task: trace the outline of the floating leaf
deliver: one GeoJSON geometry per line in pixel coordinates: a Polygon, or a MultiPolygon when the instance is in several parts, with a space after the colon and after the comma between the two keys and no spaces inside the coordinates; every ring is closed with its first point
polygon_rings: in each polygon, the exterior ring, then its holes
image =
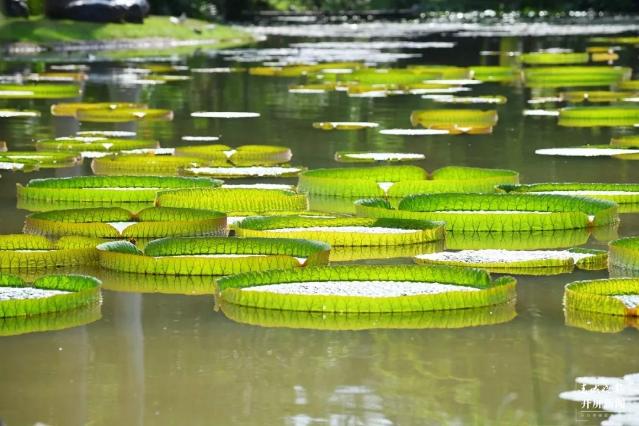
{"type": "Polygon", "coordinates": [[[335,160],[338,162],[349,163],[372,162],[382,161],[389,162],[397,162],[421,160],[425,159],[425,155],[417,153],[409,153],[377,152],[342,151],[335,152],[335,160]]]}
{"type": "Polygon", "coordinates": [[[237,224],[235,229],[237,236],[273,238],[283,236],[290,238],[299,238],[322,241],[334,246],[375,246],[417,244],[444,239],[444,230],[443,223],[426,221],[338,217],[313,217],[299,216],[281,216],[248,218],[237,224]]]}
{"type": "Polygon", "coordinates": [[[73,176],[75,177],[63,178],[33,179],[25,186],[18,184],[17,189],[18,201],[31,201],[35,200],[48,202],[71,201],[81,203],[106,203],[110,204],[129,203],[152,203],[155,199],[157,192],[162,190],[188,188],[208,188],[222,186],[222,181],[208,178],[184,177],[125,176],[73,176]]]}
{"type": "Polygon", "coordinates": [[[28,333],[54,331],[67,329],[86,325],[95,322],[101,318],[101,308],[99,303],[92,303],[82,307],[66,310],[59,312],[53,312],[26,316],[8,317],[0,319],[0,336],[14,336],[28,333]]]}
{"type": "Polygon", "coordinates": [[[143,253],[134,251],[135,245],[124,241],[104,243],[99,246],[100,264],[104,268],[126,272],[168,275],[222,275],[278,269],[292,268],[309,265],[325,265],[328,261],[330,246],[320,242],[286,238],[269,239],[259,238],[197,237],[199,238],[166,238],[152,241],[146,245],[143,253]]]}
{"type": "Polygon", "coordinates": [[[99,136],[81,136],[77,137],[62,137],[54,139],[44,139],[36,141],[36,150],[41,151],[69,151],[82,154],[83,157],[90,158],[99,157],[111,153],[123,151],[142,150],[148,149],[153,150],[159,148],[159,142],[155,140],[129,139],[125,139],[107,138],[99,136]]]}
{"type": "Polygon", "coordinates": [[[366,122],[314,122],[313,125],[314,128],[325,130],[359,130],[378,127],[379,125],[378,123],[366,122]]]}
{"type": "Polygon", "coordinates": [[[619,126],[631,126],[635,124],[639,124],[639,108],[627,107],[604,106],[600,107],[571,107],[560,109],[558,125],[562,126],[571,127],[585,127],[604,126],[608,127],[619,126]]]}
{"type": "Polygon", "coordinates": [[[588,63],[590,58],[588,52],[532,52],[523,54],[520,56],[522,63],[529,65],[549,65],[572,64],[581,64],[588,63]]]}
{"type": "Polygon", "coordinates": [[[611,91],[594,90],[592,91],[571,91],[561,92],[560,95],[561,99],[571,103],[578,103],[587,102],[592,103],[615,102],[622,100],[630,95],[628,93],[611,91]]]}
{"type": "Polygon", "coordinates": [[[360,200],[356,204],[357,214],[368,217],[378,217],[420,219],[446,222],[446,229],[454,231],[491,231],[500,232],[571,229],[611,224],[618,221],[617,204],[607,201],[560,195],[522,194],[429,194],[427,195],[412,195],[401,200],[397,209],[393,209],[387,201],[379,199],[360,200]]]}
{"type": "Polygon", "coordinates": [[[176,148],[175,154],[179,156],[187,156],[201,158],[211,161],[209,165],[220,166],[225,165],[248,166],[266,166],[286,163],[290,161],[292,157],[292,153],[290,149],[282,146],[260,145],[244,145],[234,148],[224,145],[208,145],[186,146],[176,148]]]}
{"type": "Polygon", "coordinates": [[[3,274],[0,277],[0,317],[8,317],[29,316],[74,309],[88,305],[95,305],[100,303],[100,281],[92,277],[79,275],[50,275],[39,278],[30,285],[25,284],[20,278],[3,274]]]}
{"type": "Polygon", "coordinates": [[[610,278],[608,279],[603,279],[571,282],[565,286],[564,299],[564,305],[567,310],[576,311],[574,310],[602,313],[603,314],[625,316],[639,316],[639,279],[635,278],[610,278]]]}
{"type": "Polygon", "coordinates": [[[74,153],[48,152],[41,151],[37,152],[31,151],[7,151],[0,153],[0,169],[31,171],[38,168],[59,168],[72,167],[82,163],[82,157],[74,153]]]}
{"type": "Polygon", "coordinates": [[[489,249],[512,250],[533,250],[564,249],[586,244],[590,236],[590,230],[585,228],[578,229],[539,231],[501,232],[475,231],[455,231],[446,233],[446,248],[450,250],[478,250],[489,249]]]}
{"type": "Polygon", "coordinates": [[[221,296],[225,302],[249,307],[312,312],[412,312],[472,308],[507,303],[515,298],[515,280],[510,277],[503,277],[491,282],[489,274],[482,270],[436,266],[432,267],[403,265],[381,266],[352,265],[348,266],[317,267],[294,270],[270,271],[259,274],[253,273],[235,275],[217,280],[221,296]]]}
{"type": "Polygon", "coordinates": [[[28,270],[51,269],[60,267],[90,265],[97,263],[97,252],[95,248],[100,241],[96,239],[81,237],[63,237],[55,243],[42,236],[34,235],[13,234],[15,235],[0,235],[0,268],[12,270],[28,270]]]}
{"type": "Polygon", "coordinates": [[[113,123],[137,121],[171,121],[173,118],[173,111],[164,109],[115,108],[117,109],[78,109],[76,113],[76,119],[82,122],[94,122],[113,123]]]}
{"type": "Polygon", "coordinates": [[[304,168],[289,166],[247,166],[243,167],[235,166],[202,166],[200,167],[186,167],[179,172],[184,175],[203,176],[209,176],[219,178],[237,178],[260,177],[296,177],[301,172],[305,170],[304,168]]]}
{"type": "Polygon", "coordinates": [[[426,254],[421,254],[415,257],[416,263],[431,264],[441,264],[454,266],[475,267],[502,273],[529,275],[548,275],[571,272],[575,266],[579,268],[588,270],[603,269],[607,268],[607,252],[600,250],[579,249],[557,250],[537,250],[533,251],[493,249],[485,249],[481,250],[466,250],[455,252],[442,252],[426,254]]]}
{"type": "Polygon", "coordinates": [[[158,238],[170,236],[226,235],[226,214],[214,211],[177,208],[156,207],[147,208],[135,214],[120,207],[107,207],[103,208],[91,208],[42,212],[30,214],[25,220],[24,233],[52,236],[77,235],[100,238],[158,238]]]}
{"type": "Polygon", "coordinates": [[[59,103],[51,106],[51,114],[54,116],[75,117],[79,109],[80,110],[109,110],[128,109],[143,110],[148,108],[146,104],[136,103],[119,103],[103,102],[91,103],[87,102],[85,103],[59,103]]]}
{"type": "Polygon", "coordinates": [[[635,270],[639,269],[639,237],[627,237],[609,242],[609,262],[611,266],[628,270],[635,270]]]}
{"type": "Polygon", "coordinates": [[[518,71],[516,68],[504,66],[471,66],[470,69],[472,77],[478,80],[488,82],[511,82],[518,79],[518,71]]]}
{"type": "Polygon", "coordinates": [[[611,147],[618,148],[635,148],[639,149],[639,135],[624,135],[626,136],[613,137],[610,142],[611,147]]]}
{"type": "Polygon", "coordinates": [[[497,122],[498,117],[496,110],[485,110],[463,109],[458,110],[452,109],[441,109],[437,110],[433,110],[413,111],[410,118],[412,126],[418,125],[425,128],[434,129],[446,130],[451,134],[459,134],[463,133],[472,134],[484,134],[492,132],[492,128],[497,122]]]}
{"type": "Polygon", "coordinates": [[[39,111],[28,110],[6,109],[0,109],[0,118],[35,118],[41,115],[39,111]]]}
{"type": "Polygon", "coordinates": [[[538,184],[514,185],[500,185],[496,188],[500,191],[512,193],[534,193],[549,194],[570,195],[605,200],[609,200],[621,204],[628,204],[639,203],[639,184],[607,183],[536,183],[538,184]]]}
{"type": "Polygon", "coordinates": [[[202,159],[193,157],[182,157],[155,155],[125,155],[123,156],[110,156],[93,159],[91,166],[93,172],[97,175],[153,175],[164,176],[177,175],[181,169],[189,167],[196,167],[204,163],[202,159]]]}
{"type": "Polygon", "coordinates": [[[81,93],[80,87],[76,85],[58,84],[27,84],[23,85],[15,84],[0,84],[0,99],[52,99],[73,98],[79,96],[81,93]]]}

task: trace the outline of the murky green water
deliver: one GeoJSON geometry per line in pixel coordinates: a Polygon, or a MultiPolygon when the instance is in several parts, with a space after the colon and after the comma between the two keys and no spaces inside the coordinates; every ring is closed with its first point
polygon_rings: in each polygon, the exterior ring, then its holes
{"type": "MultiPolygon", "coordinates": [[[[580,405],[559,400],[558,393],[575,388],[575,377],[595,375],[618,376],[636,371],[637,330],[631,328],[611,335],[566,326],[562,306],[563,285],[573,280],[606,277],[608,272],[579,272],[549,277],[519,277],[517,317],[503,324],[455,329],[332,331],[260,327],[236,323],[215,309],[213,297],[139,293],[154,286],[153,279],[100,273],[110,291],[105,289],[100,319],[88,325],[64,330],[0,338],[0,417],[10,426],[42,422],[52,425],[259,425],[276,424],[299,425],[424,425],[546,425],[597,424],[601,419],[580,411],[580,405]]],[[[426,159],[418,164],[429,170],[452,164],[517,169],[523,182],[558,181],[638,182],[637,162],[603,158],[589,159],[534,156],[535,148],[608,143],[612,130],[558,128],[553,118],[522,118],[528,94],[525,88],[493,84],[480,85],[472,94],[504,94],[509,103],[499,108],[499,123],[490,136],[397,137],[380,135],[377,131],[327,132],[311,129],[312,121],[374,121],[387,128],[408,128],[410,112],[430,104],[417,96],[401,96],[378,99],[348,98],[345,94],[303,95],[286,93],[291,80],[248,76],[244,74],[195,74],[192,81],[147,87],[130,88],[87,82],[84,101],[136,101],[176,111],[173,123],[81,127],[137,130],[140,136],[158,138],[164,146],[178,146],[182,135],[221,135],[223,144],[266,144],[290,146],[294,153],[293,163],[313,168],[338,166],[333,160],[335,150],[387,150],[425,153],[426,159]],[[191,119],[190,111],[259,111],[261,119],[239,120],[191,119]]],[[[452,50],[422,50],[424,57],[400,63],[460,64],[497,63],[498,58],[479,56],[480,50],[521,49],[527,51],[551,47],[585,48],[585,37],[513,39],[454,39],[460,44],[452,50]]],[[[3,106],[39,109],[44,116],[36,121],[5,120],[0,123],[0,139],[7,140],[11,149],[29,149],[34,138],[72,135],[79,127],[73,119],[50,118],[48,101],[3,101],[3,106]]],[[[15,184],[36,177],[67,176],[91,173],[88,166],[27,174],[5,172],[0,180],[1,233],[20,232],[25,212],[15,210],[15,184]]],[[[623,214],[618,236],[633,235],[639,225],[639,214],[623,214]]],[[[581,238],[578,242],[603,249],[615,232],[581,238]]],[[[220,59],[194,56],[184,63],[193,66],[222,65],[220,59]]],[[[621,57],[636,69],[637,50],[629,48],[621,57]]],[[[269,45],[285,46],[288,41],[275,38],[269,45]]],[[[169,278],[162,282],[179,288],[180,282],[169,278]]],[[[92,70],[105,69],[113,64],[99,63],[92,70]]]]}

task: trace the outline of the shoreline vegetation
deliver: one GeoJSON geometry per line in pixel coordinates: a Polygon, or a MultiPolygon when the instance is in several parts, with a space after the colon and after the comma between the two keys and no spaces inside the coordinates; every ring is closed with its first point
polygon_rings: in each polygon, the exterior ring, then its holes
{"type": "Polygon", "coordinates": [[[219,47],[239,46],[252,43],[256,40],[252,35],[242,30],[229,26],[196,19],[178,19],[167,16],[150,16],[143,24],[121,23],[98,23],[61,20],[53,20],[42,17],[28,19],[17,19],[11,18],[0,20],[0,44],[14,45],[34,45],[55,50],[64,50],[65,45],[80,50],[84,47],[95,49],[108,49],[178,47],[212,45],[219,47]]]}

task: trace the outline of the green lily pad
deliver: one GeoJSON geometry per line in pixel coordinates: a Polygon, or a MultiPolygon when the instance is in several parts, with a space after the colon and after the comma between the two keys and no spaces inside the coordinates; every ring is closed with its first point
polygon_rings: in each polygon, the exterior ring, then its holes
{"type": "Polygon", "coordinates": [[[584,64],[589,62],[590,57],[588,52],[533,52],[522,54],[520,58],[523,64],[529,65],[549,65],[572,64],[584,64]]]}
{"type": "Polygon", "coordinates": [[[228,303],[249,307],[312,312],[362,313],[371,312],[415,312],[473,308],[507,303],[515,298],[515,280],[510,277],[503,277],[493,281],[485,271],[471,269],[436,266],[431,267],[403,265],[384,266],[353,265],[307,268],[295,270],[270,271],[259,274],[249,273],[222,278],[217,281],[222,300],[228,303]]]}
{"type": "Polygon", "coordinates": [[[639,279],[635,278],[611,278],[605,279],[579,281],[570,283],[565,286],[564,299],[565,310],[594,312],[608,315],[627,316],[634,317],[639,316],[639,279]]]}
{"type": "Polygon", "coordinates": [[[0,169],[9,170],[18,170],[26,172],[41,168],[59,168],[72,167],[82,163],[82,157],[74,153],[49,152],[41,151],[36,152],[32,151],[8,151],[0,153],[0,169]]]}
{"type": "Polygon", "coordinates": [[[118,108],[114,109],[78,109],[75,115],[76,119],[82,122],[115,123],[137,121],[171,121],[173,118],[173,111],[165,109],[137,108],[118,108]]]}
{"type": "Polygon", "coordinates": [[[626,237],[609,242],[609,262],[611,266],[622,268],[628,270],[635,270],[639,269],[639,237],[626,237]]]}
{"type": "Polygon", "coordinates": [[[399,162],[424,160],[426,155],[417,153],[370,152],[360,151],[337,151],[335,154],[335,160],[338,162],[348,163],[377,162],[383,161],[384,162],[399,162]]]}
{"type": "Polygon", "coordinates": [[[121,156],[110,156],[93,159],[91,166],[93,172],[97,175],[128,175],[165,176],[173,176],[178,174],[180,170],[189,167],[196,167],[205,163],[201,158],[189,157],[183,157],[156,155],[123,155],[121,156]]]}
{"type": "Polygon", "coordinates": [[[143,110],[148,108],[146,104],[136,103],[123,103],[101,102],[82,102],[78,103],[59,103],[51,106],[51,113],[53,116],[64,117],[75,117],[79,110],[103,110],[112,111],[120,109],[130,109],[143,110]]]}
{"type": "Polygon", "coordinates": [[[608,86],[616,84],[624,80],[629,79],[632,72],[630,68],[624,67],[592,66],[562,66],[558,67],[535,67],[524,69],[524,78],[525,82],[528,87],[553,88],[560,87],[581,87],[608,86]]]}
{"type": "Polygon", "coordinates": [[[177,147],[174,153],[179,156],[186,156],[205,159],[210,161],[209,165],[214,166],[232,165],[239,166],[266,166],[286,163],[290,161],[292,157],[292,153],[289,148],[280,146],[260,145],[243,145],[236,148],[232,148],[228,146],[216,144],[217,145],[201,145],[177,147]]]}
{"type": "Polygon", "coordinates": [[[587,127],[604,126],[608,127],[625,126],[631,126],[635,124],[639,124],[639,108],[627,107],[604,106],[600,107],[571,107],[560,109],[558,125],[568,127],[587,127]]]}
{"type": "Polygon", "coordinates": [[[86,158],[93,158],[108,155],[119,152],[126,151],[143,150],[147,149],[152,150],[159,148],[159,141],[153,140],[107,138],[99,136],[82,136],[78,137],[63,137],[52,139],[44,139],[36,141],[36,150],[41,151],[65,151],[79,153],[86,158]]]}
{"type": "Polygon", "coordinates": [[[412,111],[410,119],[413,126],[419,126],[430,129],[442,130],[446,130],[451,134],[482,134],[491,133],[493,126],[497,123],[498,117],[497,112],[493,110],[459,109],[439,109],[435,110],[412,111]]]}
{"type": "Polygon", "coordinates": [[[42,236],[34,235],[12,234],[14,235],[0,235],[0,269],[17,270],[34,270],[73,266],[91,265],[97,263],[97,252],[95,248],[100,240],[83,237],[64,237],[55,242],[53,242],[42,236]]]}
{"type": "Polygon", "coordinates": [[[73,84],[26,84],[22,85],[18,84],[0,84],[0,99],[54,99],[73,98],[79,96],[81,92],[80,86],[73,84]]]}
{"type": "Polygon", "coordinates": [[[619,204],[630,204],[639,203],[639,184],[607,183],[535,183],[537,184],[504,185],[500,185],[496,188],[500,191],[511,193],[531,193],[569,195],[583,197],[612,201],[619,204]]]}
{"type": "Polygon", "coordinates": [[[151,241],[141,253],[132,243],[124,241],[104,243],[98,246],[100,257],[100,265],[104,268],[126,272],[167,275],[222,275],[278,269],[293,268],[310,265],[322,265],[327,264],[330,248],[327,244],[299,239],[281,238],[273,239],[257,238],[199,237],[197,238],[168,238],[151,241]]]}

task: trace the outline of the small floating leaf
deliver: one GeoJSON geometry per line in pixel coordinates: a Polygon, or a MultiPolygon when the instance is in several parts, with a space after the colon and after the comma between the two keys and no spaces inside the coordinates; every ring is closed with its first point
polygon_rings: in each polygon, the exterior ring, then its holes
{"type": "Polygon", "coordinates": [[[313,125],[314,128],[325,130],[359,130],[378,127],[379,125],[378,123],[366,122],[314,122],[313,125]]]}
{"type": "Polygon", "coordinates": [[[404,153],[382,152],[368,152],[346,151],[339,151],[335,153],[335,160],[339,162],[350,163],[385,161],[392,162],[413,161],[425,159],[425,155],[417,153],[404,153]]]}
{"type": "Polygon", "coordinates": [[[58,84],[27,84],[23,85],[15,84],[0,84],[0,99],[52,99],[73,98],[79,96],[81,92],[80,87],[76,85],[58,84]]]}
{"type": "Polygon", "coordinates": [[[171,121],[173,118],[173,111],[165,109],[150,109],[122,108],[114,109],[78,109],[76,113],[76,117],[79,121],[86,122],[95,122],[114,123],[136,121],[171,121]]]}
{"type": "Polygon", "coordinates": [[[121,103],[100,102],[96,103],[62,103],[51,105],[51,114],[54,116],[75,117],[79,109],[86,110],[106,110],[129,109],[143,110],[148,108],[146,104],[134,103],[121,103]]]}
{"type": "Polygon", "coordinates": [[[588,52],[532,52],[523,54],[520,56],[522,63],[529,65],[547,65],[570,64],[583,64],[589,62],[590,58],[588,52]]]}

